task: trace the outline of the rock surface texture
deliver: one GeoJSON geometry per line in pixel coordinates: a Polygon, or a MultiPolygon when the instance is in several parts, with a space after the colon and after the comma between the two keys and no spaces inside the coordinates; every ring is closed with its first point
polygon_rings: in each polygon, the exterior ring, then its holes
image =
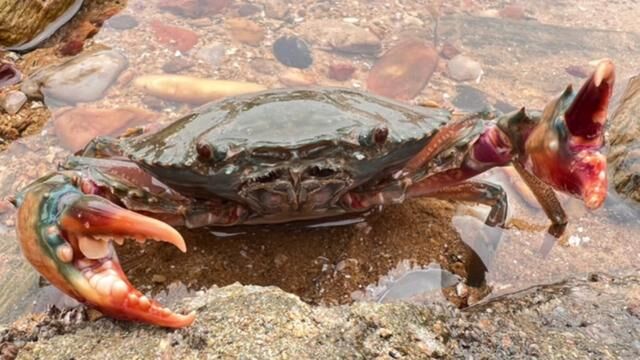
{"type": "Polygon", "coordinates": [[[54,27],[59,27],[67,21],[57,21],[74,14],[68,14],[68,10],[76,10],[83,1],[75,0],[0,0],[0,47],[17,48],[29,42],[44,32],[56,29],[46,29],[52,24],[57,25],[54,27]]]}
{"type": "Polygon", "coordinates": [[[612,116],[611,121],[611,128],[609,129],[610,149],[608,157],[609,162],[609,166],[613,174],[612,181],[617,191],[623,195],[632,199],[640,202],[640,74],[630,80],[624,93],[620,99],[620,105],[612,116]]]}
{"type": "Polygon", "coordinates": [[[276,359],[285,358],[308,359],[316,358],[365,359],[382,358],[424,359],[430,357],[453,358],[637,358],[640,353],[640,276],[634,275],[618,278],[594,274],[585,280],[574,280],[537,287],[470,308],[463,312],[440,305],[425,306],[403,303],[376,304],[364,303],[335,307],[311,306],[277,288],[234,285],[208,290],[187,301],[184,307],[198,310],[198,319],[195,325],[187,329],[173,331],[104,319],[93,322],[81,320],[77,313],[57,314],[15,324],[10,329],[0,330],[0,343],[22,345],[17,359],[54,359],[157,358],[168,359],[237,358],[276,359]]]}

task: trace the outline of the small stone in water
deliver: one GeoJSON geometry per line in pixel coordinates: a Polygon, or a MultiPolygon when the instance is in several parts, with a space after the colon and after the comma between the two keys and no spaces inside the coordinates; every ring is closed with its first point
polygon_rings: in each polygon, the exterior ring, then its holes
{"type": "Polygon", "coordinates": [[[449,76],[453,79],[459,81],[465,81],[476,80],[482,75],[483,71],[480,63],[474,60],[463,55],[457,55],[448,62],[447,67],[449,76]]]}
{"type": "Polygon", "coordinates": [[[197,34],[188,29],[174,26],[166,25],[158,19],[151,22],[151,27],[155,34],[157,40],[161,43],[167,45],[176,50],[183,52],[187,52],[195,46],[199,38],[197,34]]]}
{"type": "Polygon", "coordinates": [[[307,86],[312,85],[316,83],[316,78],[310,73],[306,73],[300,70],[296,69],[288,69],[279,76],[279,80],[283,85],[291,87],[300,86],[307,86]]]}
{"type": "Polygon", "coordinates": [[[589,68],[583,66],[575,65],[571,65],[567,67],[566,66],[565,70],[567,73],[575,77],[580,78],[585,78],[589,76],[590,72],[589,68]]]}
{"type": "Polygon", "coordinates": [[[126,30],[131,29],[137,27],[139,23],[136,18],[130,15],[124,14],[123,15],[119,15],[112,18],[107,21],[107,26],[111,27],[117,30],[126,30]]]}
{"type": "Polygon", "coordinates": [[[438,54],[435,48],[421,40],[407,40],[392,48],[383,55],[374,66],[371,71],[367,80],[367,88],[376,94],[392,98],[408,100],[414,98],[427,84],[436,68],[438,60],[438,54]]]}
{"type": "Polygon", "coordinates": [[[180,16],[196,18],[213,15],[221,12],[225,8],[231,4],[231,0],[160,0],[158,6],[160,9],[165,10],[180,16]]]}
{"type": "Polygon", "coordinates": [[[356,69],[354,66],[348,63],[339,63],[337,64],[330,64],[328,71],[328,77],[335,80],[340,81],[345,81],[350,80],[356,69]]]}
{"type": "Polygon", "coordinates": [[[182,57],[174,58],[162,66],[162,70],[166,73],[174,74],[187,69],[191,68],[194,64],[190,61],[182,57]]]}
{"type": "Polygon", "coordinates": [[[243,3],[238,9],[238,15],[244,17],[250,16],[260,12],[261,8],[258,6],[254,4],[248,3],[243,3]]]}
{"type": "Polygon", "coordinates": [[[22,77],[20,72],[13,64],[7,63],[0,63],[0,89],[9,86],[13,85],[21,81],[22,77]]]}
{"type": "Polygon", "coordinates": [[[460,54],[460,51],[452,44],[448,42],[447,42],[443,44],[443,45],[440,53],[442,57],[448,60],[449,60],[456,56],[460,54]]]}
{"type": "Polygon", "coordinates": [[[285,18],[289,11],[288,3],[284,0],[268,0],[264,3],[265,9],[265,15],[270,18],[275,19],[281,20],[285,18]]]}
{"type": "Polygon", "coordinates": [[[311,55],[311,52],[307,44],[301,39],[295,36],[282,36],[273,44],[273,52],[277,60],[286,66],[298,68],[302,69],[307,68],[313,63],[313,59],[311,55]]]}
{"type": "Polygon", "coordinates": [[[154,274],[151,279],[152,282],[160,284],[166,282],[167,279],[166,276],[159,274],[154,274]]]}
{"type": "Polygon", "coordinates": [[[205,62],[210,66],[214,68],[221,64],[224,59],[225,55],[225,49],[223,45],[219,44],[211,44],[211,45],[201,48],[196,52],[196,57],[201,60],[205,62]]]}
{"type": "Polygon", "coordinates": [[[526,16],[524,8],[522,6],[515,4],[508,4],[500,10],[498,14],[500,15],[500,17],[513,19],[516,20],[521,20],[525,18],[526,16]]]}
{"type": "Polygon", "coordinates": [[[17,113],[27,101],[27,96],[23,92],[19,91],[10,91],[0,98],[0,105],[8,114],[13,115],[17,113]]]}
{"type": "Polygon", "coordinates": [[[262,27],[254,22],[247,19],[241,18],[237,18],[233,19],[226,20],[226,25],[230,32],[233,38],[238,41],[253,46],[257,46],[261,43],[264,38],[264,31],[262,27]]]}

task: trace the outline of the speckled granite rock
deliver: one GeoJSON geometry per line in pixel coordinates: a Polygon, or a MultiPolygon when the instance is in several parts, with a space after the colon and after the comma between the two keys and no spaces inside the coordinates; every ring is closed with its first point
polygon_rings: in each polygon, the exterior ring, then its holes
{"type": "Polygon", "coordinates": [[[103,319],[89,323],[75,312],[38,317],[30,322],[26,320],[0,331],[0,343],[20,345],[18,359],[90,359],[151,358],[200,359],[204,358],[309,359],[394,358],[421,359],[429,357],[456,358],[518,358],[527,357],[550,358],[639,358],[640,348],[640,275],[613,278],[605,275],[592,275],[586,280],[572,280],[552,285],[537,287],[471,308],[463,312],[440,305],[425,306],[395,303],[382,304],[362,303],[337,307],[310,306],[295,296],[274,288],[235,285],[206,291],[185,302],[185,307],[198,310],[198,322],[191,328],[175,331],[103,319]]]}
{"type": "Polygon", "coordinates": [[[82,0],[0,0],[0,47],[13,48],[21,50],[26,50],[32,46],[23,46],[40,37],[38,35],[44,35],[39,40],[43,40],[50,35],[72,17],[82,4],[82,0]]]}
{"type": "Polygon", "coordinates": [[[620,105],[613,114],[610,121],[611,125],[609,132],[610,151],[608,156],[609,166],[613,174],[612,181],[617,191],[627,197],[640,202],[640,74],[630,80],[624,93],[620,99],[620,105]]]}

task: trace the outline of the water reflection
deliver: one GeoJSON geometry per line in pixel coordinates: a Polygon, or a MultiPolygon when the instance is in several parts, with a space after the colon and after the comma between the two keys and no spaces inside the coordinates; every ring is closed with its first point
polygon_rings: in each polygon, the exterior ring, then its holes
{"type": "MultiPolygon", "coordinates": [[[[6,141],[21,137],[0,154],[0,194],[3,198],[48,172],[87,139],[98,135],[115,134],[142,123],[164,124],[192,111],[193,104],[253,88],[320,85],[365,88],[403,97],[411,103],[435,102],[469,109],[529,107],[538,108],[569,83],[577,83],[581,68],[588,73],[590,61],[606,56],[615,59],[621,80],[640,69],[640,39],[636,8],[626,9],[624,4],[583,4],[532,0],[515,12],[485,1],[452,1],[435,10],[424,2],[228,1],[179,2],[199,4],[195,9],[163,1],[132,0],[87,42],[79,60],[90,58],[89,52],[106,48],[115,55],[110,62],[76,61],[15,87],[31,97],[16,116],[0,115],[0,134],[6,141]],[[461,54],[474,62],[456,61],[457,66],[473,65],[472,69],[445,67],[449,60],[461,54]],[[405,76],[394,76],[381,71],[387,63],[397,66],[405,76]],[[393,52],[408,39],[419,52],[393,52]],[[459,77],[479,65],[483,76],[459,77]],[[37,108],[65,103],[63,109],[37,108]],[[434,33],[435,17],[439,17],[438,38],[434,33]],[[145,116],[124,116],[123,109],[145,116]],[[220,8],[201,8],[202,4],[215,4],[220,8]],[[609,21],[594,23],[593,18],[605,18],[609,21]]],[[[347,303],[355,292],[371,295],[357,298],[372,301],[407,298],[425,294],[449,294],[456,278],[490,287],[498,294],[588,271],[611,271],[637,267],[640,216],[637,205],[623,201],[612,192],[603,209],[589,213],[579,201],[562,198],[571,222],[565,235],[558,240],[545,236],[548,220],[512,174],[496,171],[481,178],[502,184],[510,198],[510,219],[507,230],[488,228],[482,223],[488,208],[418,200],[367,219],[366,225],[298,230],[278,228],[261,231],[186,231],[190,251],[185,255],[159,243],[142,248],[131,245],[119,249],[126,273],[145,291],[159,292],[177,282],[190,289],[234,283],[277,285],[313,303],[347,303]],[[151,281],[158,273],[166,278],[165,282],[151,281]]],[[[13,212],[7,209],[0,220],[0,323],[24,312],[58,300],[48,290],[38,291],[37,277],[21,258],[15,241],[13,212]]],[[[22,73],[31,75],[48,63],[62,63],[71,57],[59,57],[58,46],[85,23],[108,15],[108,2],[85,2],[85,10],[41,49],[14,60],[22,73]]]]}

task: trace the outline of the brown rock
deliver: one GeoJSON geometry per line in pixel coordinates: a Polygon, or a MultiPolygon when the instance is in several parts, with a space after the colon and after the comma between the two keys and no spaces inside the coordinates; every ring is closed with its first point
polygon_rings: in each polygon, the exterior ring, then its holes
{"type": "Polygon", "coordinates": [[[457,55],[460,54],[460,50],[459,50],[452,44],[448,42],[447,42],[445,43],[444,43],[440,52],[440,55],[444,58],[448,60],[451,59],[457,55]]]}
{"type": "Polygon", "coordinates": [[[137,108],[102,109],[88,108],[74,108],[63,110],[53,114],[53,120],[55,132],[63,145],[70,150],[75,151],[82,149],[88,142],[97,136],[102,135],[115,135],[122,132],[127,128],[144,124],[152,120],[156,114],[137,108]]]}
{"type": "Polygon", "coordinates": [[[214,15],[219,13],[231,4],[231,0],[160,0],[158,6],[160,9],[168,11],[180,16],[187,17],[196,18],[214,15]]]}
{"type": "Polygon", "coordinates": [[[0,2],[0,47],[9,47],[22,49],[24,44],[24,50],[31,48],[41,41],[45,39],[66,22],[79,8],[82,2],[78,0],[50,0],[46,1],[38,0],[27,0],[13,1],[9,0],[0,2]],[[33,44],[28,44],[33,41],[33,44]]]}
{"type": "Polygon", "coordinates": [[[356,69],[352,64],[348,63],[338,63],[336,64],[331,64],[328,69],[328,77],[335,80],[340,81],[345,81],[350,80],[356,69]]]}
{"type": "Polygon", "coordinates": [[[305,38],[322,47],[330,48],[336,51],[353,54],[366,54],[373,55],[378,54],[381,49],[381,43],[379,38],[368,30],[349,23],[337,20],[328,20],[324,19],[309,22],[304,24],[301,30],[305,38]]]}
{"type": "Polygon", "coordinates": [[[157,41],[181,52],[186,52],[193,48],[198,41],[199,38],[197,34],[188,29],[174,26],[166,25],[159,20],[152,20],[151,27],[155,34],[157,41]]]}
{"type": "Polygon", "coordinates": [[[98,31],[98,27],[92,23],[88,21],[83,21],[80,25],[76,27],[66,39],[64,43],[59,46],[58,51],[61,55],[66,56],[71,56],[79,54],[83,49],[85,40],[95,35],[98,31]]]}
{"type": "Polygon", "coordinates": [[[263,28],[256,23],[250,20],[242,18],[234,18],[226,21],[226,26],[235,40],[250,45],[257,46],[261,43],[265,36],[263,28]]]}
{"type": "Polygon", "coordinates": [[[409,100],[413,98],[425,87],[432,75],[438,63],[438,54],[435,48],[420,40],[407,40],[392,48],[383,55],[374,66],[371,71],[367,80],[367,86],[368,90],[380,95],[392,98],[409,100]]]}
{"type": "Polygon", "coordinates": [[[283,85],[291,87],[302,86],[309,86],[315,84],[317,81],[316,77],[311,73],[305,72],[301,70],[297,69],[288,69],[279,76],[279,80],[283,85]]]}
{"type": "Polygon", "coordinates": [[[521,5],[515,4],[509,4],[502,8],[498,13],[500,17],[512,19],[517,20],[521,20],[525,18],[526,18],[525,10],[524,9],[521,5]]]}

